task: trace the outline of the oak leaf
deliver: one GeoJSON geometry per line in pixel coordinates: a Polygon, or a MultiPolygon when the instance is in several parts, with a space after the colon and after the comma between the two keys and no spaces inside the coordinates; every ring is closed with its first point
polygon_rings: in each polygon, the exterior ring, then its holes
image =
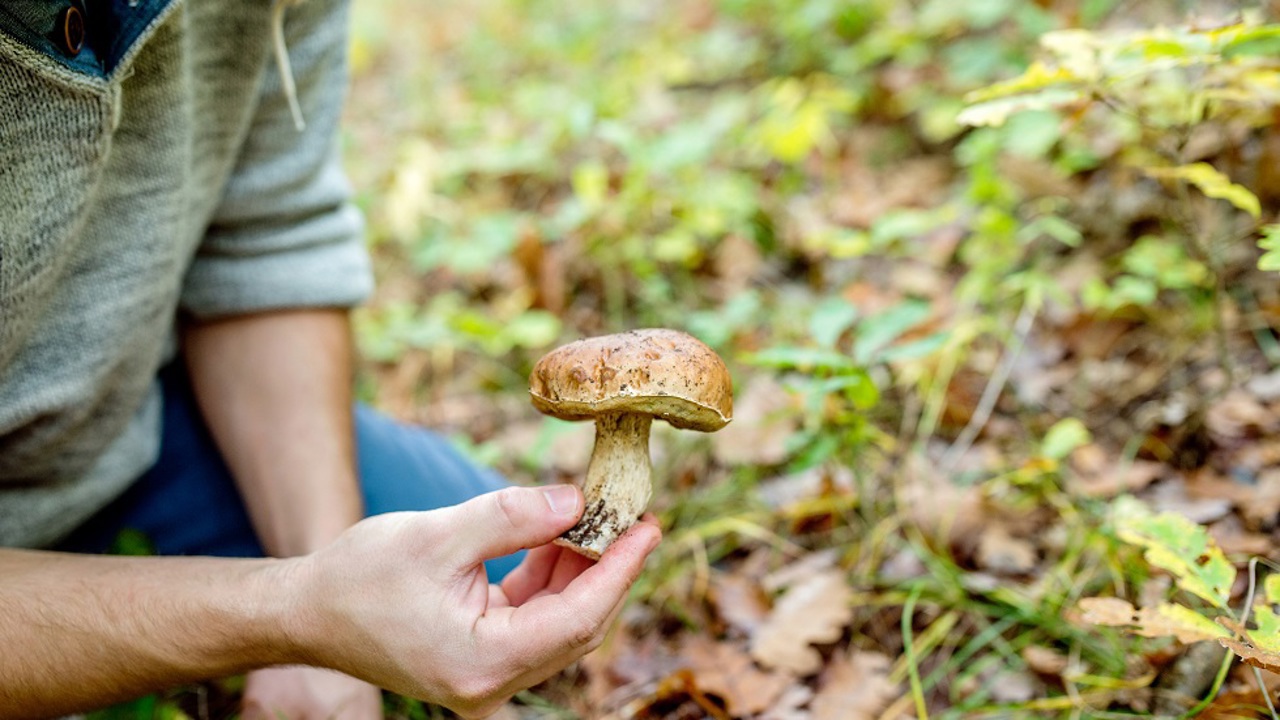
{"type": "Polygon", "coordinates": [[[833,642],[839,638],[852,618],[852,591],[846,581],[843,573],[835,569],[817,573],[791,587],[776,603],[771,614],[752,637],[750,655],[766,667],[785,670],[799,676],[806,676],[817,672],[822,667],[822,658],[811,644],[833,642]]]}
{"type": "Polygon", "coordinates": [[[754,631],[767,617],[769,608],[766,595],[756,580],[741,574],[726,574],[722,573],[712,576],[710,597],[718,616],[730,626],[746,633],[754,631]]]}
{"type": "Polygon", "coordinates": [[[810,705],[813,720],[875,720],[901,694],[899,684],[890,680],[891,662],[889,657],[881,653],[852,651],[834,655],[823,675],[821,686],[810,705]]]}
{"type": "Polygon", "coordinates": [[[736,717],[758,714],[772,706],[792,683],[791,677],[780,673],[760,670],[744,650],[733,644],[717,642],[703,635],[692,635],[683,643],[682,664],[692,672],[698,687],[702,692],[715,695],[722,699],[729,714],[736,717]]]}

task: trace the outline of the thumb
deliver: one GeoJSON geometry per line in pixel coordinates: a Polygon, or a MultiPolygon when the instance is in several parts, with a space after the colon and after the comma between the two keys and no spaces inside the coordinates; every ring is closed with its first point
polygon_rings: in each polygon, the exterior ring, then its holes
{"type": "Polygon", "coordinates": [[[462,567],[548,543],[576,524],[583,511],[583,499],[580,489],[571,485],[556,485],[540,488],[508,488],[479,496],[469,501],[439,511],[448,527],[449,543],[453,552],[449,554],[462,567]]]}

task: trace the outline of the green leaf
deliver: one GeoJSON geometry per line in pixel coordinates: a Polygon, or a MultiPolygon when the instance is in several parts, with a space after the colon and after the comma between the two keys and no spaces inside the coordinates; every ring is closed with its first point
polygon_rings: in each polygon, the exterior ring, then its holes
{"type": "Polygon", "coordinates": [[[894,345],[879,352],[876,356],[877,361],[883,363],[915,359],[929,356],[944,346],[950,337],[950,332],[938,332],[919,339],[894,345]]]}
{"type": "Polygon", "coordinates": [[[823,379],[812,383],[806,390],[810,393],[820,396],[824,396],[836,392],[842,392],[858,409],[865,410],[874,407],[879,401],[880,395],[877,387],[868,374],[864,371],[859,370],[851,373],[823,379]]]}
{"type": "Polygon", "coordinates": [[[1280,25],[1271,24],[1257,27],[1247,28],[1241,27],[1224,45],[1221,51],[1224,59],[1232,59],[1238,57],[1254,56],[1273,57],[1280,53],[1280,25]]]}
{"type": "Polygon", "coordinates": [[[1268,606],[1254,608],[1254,620],[1258,628],[1249,634],[1250,639],[1257,648],[1271,652],[1280,652],[1280,617],[1268,606]]]}
{"type": "Polygon", "coordinates": [[[902,303],[875,315],[868,317],[858,324],[856,331],[857,335],[854,347],[854,356],[860,364],[870,363],[880,350],[928,318],[931,313],[929,305],[923,301],[911,300],[902,303]]]}
{"type": "Polygon", "coordinates": [[[1083,240],[1083,235],[1078,227],[1068,220],[1057,215],[1045,215],[1035,219],[1018,231],[1019,241],[1026,242],[1042,236],[1047,236],[1069,247],[1075,248],[1080,246],[1083,240]]]}
{"type": "Polygon", "coordinates": [[[507,323],[503,331],[504,336],[515,346],[530,348],[543,348],[555,341],[561,330],[561,321],[557,316],[549,312],[541,310],[526,310],[507,323]]]}
{"type": "Polygon", "coordinates": [[[1226,200],[1239,209],[1248,213],[1254,217],[1259,217],[1261,211],[1260,202],[1255,194],[1243,186],[1232,182],[1228,177],[1208,163],[1199,162],[1191,164],[1167,168],[1158,168],[1154,167],[1144,168],[1145,172],[1153,177],[1186,181],[1192,184],[1208,197],[1226,200]]]}
{"type": "Polygon", "coordinates": [[[1183,290],[1203,286],[1208,282],[1210,274],[1208,268],[1198,261],[1188,257],[1181,243],[1172,238],[1148,235],[1139,238],[1125,254],[1122,261],[1125,270],[1134,275],[1154,280],[1160,287],[1183,290]]]}
{"type": "Polygon", "coordinates": [[[858,369],[858,365],[851,357],[829,349],[784,346],[765,349],[748,357],[748,362],[755,365],[785,369],[844,371],[858,369]]]}
{"type": "Polygon", "coordinates": [[[829,297],[821,301],[814,309],[809,321],[809,330],[811,335],[820,346],[828,348],[833,348],[840,337],[853,323],[857,319],[859,312],[857,307],[843,298],[837,297],[829,297]]]}
{"type": "Polygon", "coordinates": [[[1065,418],[1054,424],[1046,434],[1042,444],[1042,454],[1046,457],[1058,460],[1064,459],[1074,450],[1090,442],[1092,435],[1081,421],[1075,418],[1065,418]]]}
{"type": "Polygon", "coordinates": [[[1258,269],[1265,271],[1280,271],[1280,224],[1269,224],[1261,228],[1261,237],[1258,241],[1258,245],[1264,252],[1258,261],[1258,269]]]}
{"type": "Polygon", "coordinates": [[[1149,563],[1172,574],[1178,587],[1205,600],[1222,609],[1227,609],[1231,587],[1236,575],[1236,570],[1209,536],[1205,528],[1178,514],[1167,512],[1155,515],[1133,497],[1121,497],[1114,502],[1114,520],[1118,536],[1125,542],[1144,548],[1144,556],[1149,563]]]}
{"type": "Polygon", "coordinates": [[[1273,573],[1266,576],[1263,586],[1264,588],[1264,595],[1267,602],[1273,604],[1280,604],[1280,574],[1273,573]]]}
{"type": "Polygon", "coordinates": [[[1040,158],[1045,157],[1062,136],[1062,119],[1058,113],[1052,110],[1025,110],[1009,118],[1004,129],[1005,137],[1005,149],[1015,155],[1031,158],[1040,158]]]}

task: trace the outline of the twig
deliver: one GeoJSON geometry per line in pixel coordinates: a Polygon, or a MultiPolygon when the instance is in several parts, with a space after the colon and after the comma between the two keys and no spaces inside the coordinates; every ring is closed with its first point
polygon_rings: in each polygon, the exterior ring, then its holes
{"type": "Polygon", "coordinates": [[[953,471],[954,467],[969,449],[979,433],[988,422],[1019,355],[1032,328],[1039,306],[1029,300],[1025,300],[1014,326],[1014,336],[989,381],[969,422],[954,443],[948,448],[940,464],[942,473],[947,476],[953,471]]]}
{"type": "MultiPolygon", "coordinates": [[[[1249,560],[1249,582],[1246,603],[1240,621],[1241,628],[1245,626],[1253,606],[1257,583],[1257,566],[1260,559],[1255,556],[1249,560]]],[[[1280,720],[1277,715],[1277,711],[1263,678],[1260,669],[1255,666],[1251,668],[1260,692],[1264,699],[1273,720],[1280,720]]]]}

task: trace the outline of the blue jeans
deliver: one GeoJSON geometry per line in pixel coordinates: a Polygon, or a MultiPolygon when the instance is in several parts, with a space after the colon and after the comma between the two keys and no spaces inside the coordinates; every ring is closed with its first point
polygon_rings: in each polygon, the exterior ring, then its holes
{"type": "MultiPolygon", "coordinates": [[[[142,532],[157,555],[202,555],[232,557],[262,557],[265,553],[252,528],[244,503],[200,413],[181,363],[175,363],[161,373],[164,401],[162,445],[158,461],[127,492],[92,518],[55,549],[73,552],[106,553],[125,529],[142,532]]],[[[441,437],[423,429],[398,423],[368,408],[358,405],[354,410],[359,474],[366,515],[405,510],[428,510],[460,503],[478,495],[507,486],[506,481],[494,472],[475,466],[441,437]]],[[[486,562],[490,580],[495,582],[517,565],[523,553],[486,562]]]]}

